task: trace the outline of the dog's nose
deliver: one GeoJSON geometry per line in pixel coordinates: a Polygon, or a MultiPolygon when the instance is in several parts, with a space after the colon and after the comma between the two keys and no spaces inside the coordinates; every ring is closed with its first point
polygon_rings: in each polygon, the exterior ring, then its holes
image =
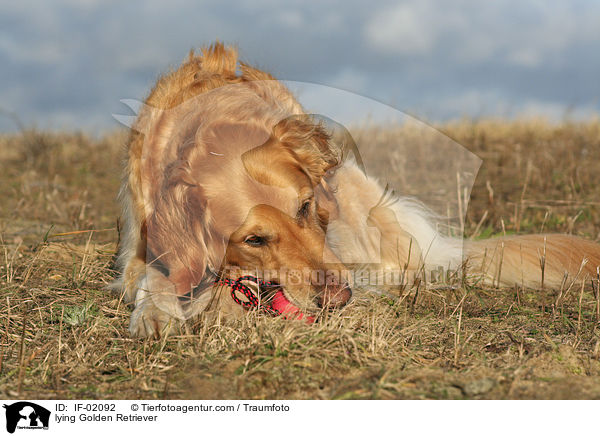
{"type": "Polygon", "coordinates": [[[321,308],[334,309],[340,308],[346,305],[349,301],[352,295],[351,287],[346,283],[342,284],[331,284],[324,287],[318,298],[318,303],[321,308]]]}

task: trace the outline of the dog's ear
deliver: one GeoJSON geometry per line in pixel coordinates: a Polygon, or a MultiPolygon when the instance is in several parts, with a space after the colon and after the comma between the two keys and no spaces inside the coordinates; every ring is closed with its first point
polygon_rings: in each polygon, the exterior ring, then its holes
{"type": "Polygon", "coordinates": [[[178,294],[182,295],[188,293],[195,285],[201,281],[206,270],[208,259],[207,247],[205,242],[208,217],[206,210],[206,202],[201,188],[193,179],[188,162],[180,159],[171,163],[165,170],[165,177],[153,200],[153,210],[146,220],[146,242],[148,253],[152,253],[153,260],[157,260],[169,271],[169,279],[175,284],[178,294]]]}
{"type": "Polygon", "coordinates": [[[315,187],[319,184],[322,178],[329,169],[337,165],[340,161],[341,157],[339,151],[332,145],[330,136],[325,129],[320,123],[314,123],[309,116],[293,116],[285,119],[276,124],[273,130],[273,136],[276,138],[294,154],[298,161],[307,172],[315,187]]]}
{"type": "Polygon", "coordinates": [[[339,206],[335,197],[335,190],[329,183],[329,178],[326,174],[321,180],[319,184],[315,188],[314,192],[316,205],[317,205],[317,212],[321,226],[325,230],[330,222],[335,221],[339,216],[339,206]]]}

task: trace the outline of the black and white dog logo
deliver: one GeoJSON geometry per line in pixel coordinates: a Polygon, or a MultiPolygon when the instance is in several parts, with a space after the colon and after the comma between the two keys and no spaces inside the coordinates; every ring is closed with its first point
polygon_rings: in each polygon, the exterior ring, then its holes
{"type": "Polygon", "coordinates": [[[2,405],[6,410],[6,428],[9,433],[14,433],[17,428],[22,429],[48,429],[49,421],[51,412],[43,407],[31,402],[21,401],[23,402],[17,402],[10,405],[2,405]]]}

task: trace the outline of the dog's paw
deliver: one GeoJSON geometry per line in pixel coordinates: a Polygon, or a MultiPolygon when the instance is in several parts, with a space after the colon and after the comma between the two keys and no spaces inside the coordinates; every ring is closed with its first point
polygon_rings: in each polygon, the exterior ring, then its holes
{"type": "Polygon", "coordinates": [[[132,313],[130,321],[129,329],[131,336],[143,338],[148,337],[163,337],[174,333],[182,324],[186,320],[174,290],[174,286],[161,274],[149,268],[147,273],[141,281],[135,297],[135,307],[132,313]]]}
{"type": "Polygon", "coordinates": [[[181,323],[180,321],[156,306],[151,299],[138,303],[132,313],[129,326],[129,330],[132,337],[142,338],[153,337],[158,338],[167,336],[174,333],[181,323]]]}

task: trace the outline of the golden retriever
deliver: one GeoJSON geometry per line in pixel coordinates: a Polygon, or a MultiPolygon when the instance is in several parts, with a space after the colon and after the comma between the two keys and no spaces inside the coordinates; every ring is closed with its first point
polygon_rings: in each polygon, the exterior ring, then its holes
{"type": "Polygon", "coordinates": [[[120,278],[114,283],[127,301],[135,304],[130,323],[130,334],[141,337],[168,333],[170,327],[207,309],[224,316],[241,316],[251,307],[312,322],[319,311],[340,308],[350,301],[357,277],[348,272],[357,262],[384,270],[401,270],[404,282],[409,275],[444,269],[462,269],[488,283],[502,286],[559,287],[567,275],[572,280],[595,274],[600,262],[600,245],[567,235],[538,235],[500,238],[468,243],[440,235],[421,206],[406,198],[395,196],[366,175],[352,159],[344,159],[344,148],[321,123],[307,115],[291,93],[269,74],[238,61],[236,49],[217,43],[191,56],[177,69],[159,79],[138,116],[128,144],[128,159],[120,195],[123,206],[124,235],[119,252],[120,278]]]}

